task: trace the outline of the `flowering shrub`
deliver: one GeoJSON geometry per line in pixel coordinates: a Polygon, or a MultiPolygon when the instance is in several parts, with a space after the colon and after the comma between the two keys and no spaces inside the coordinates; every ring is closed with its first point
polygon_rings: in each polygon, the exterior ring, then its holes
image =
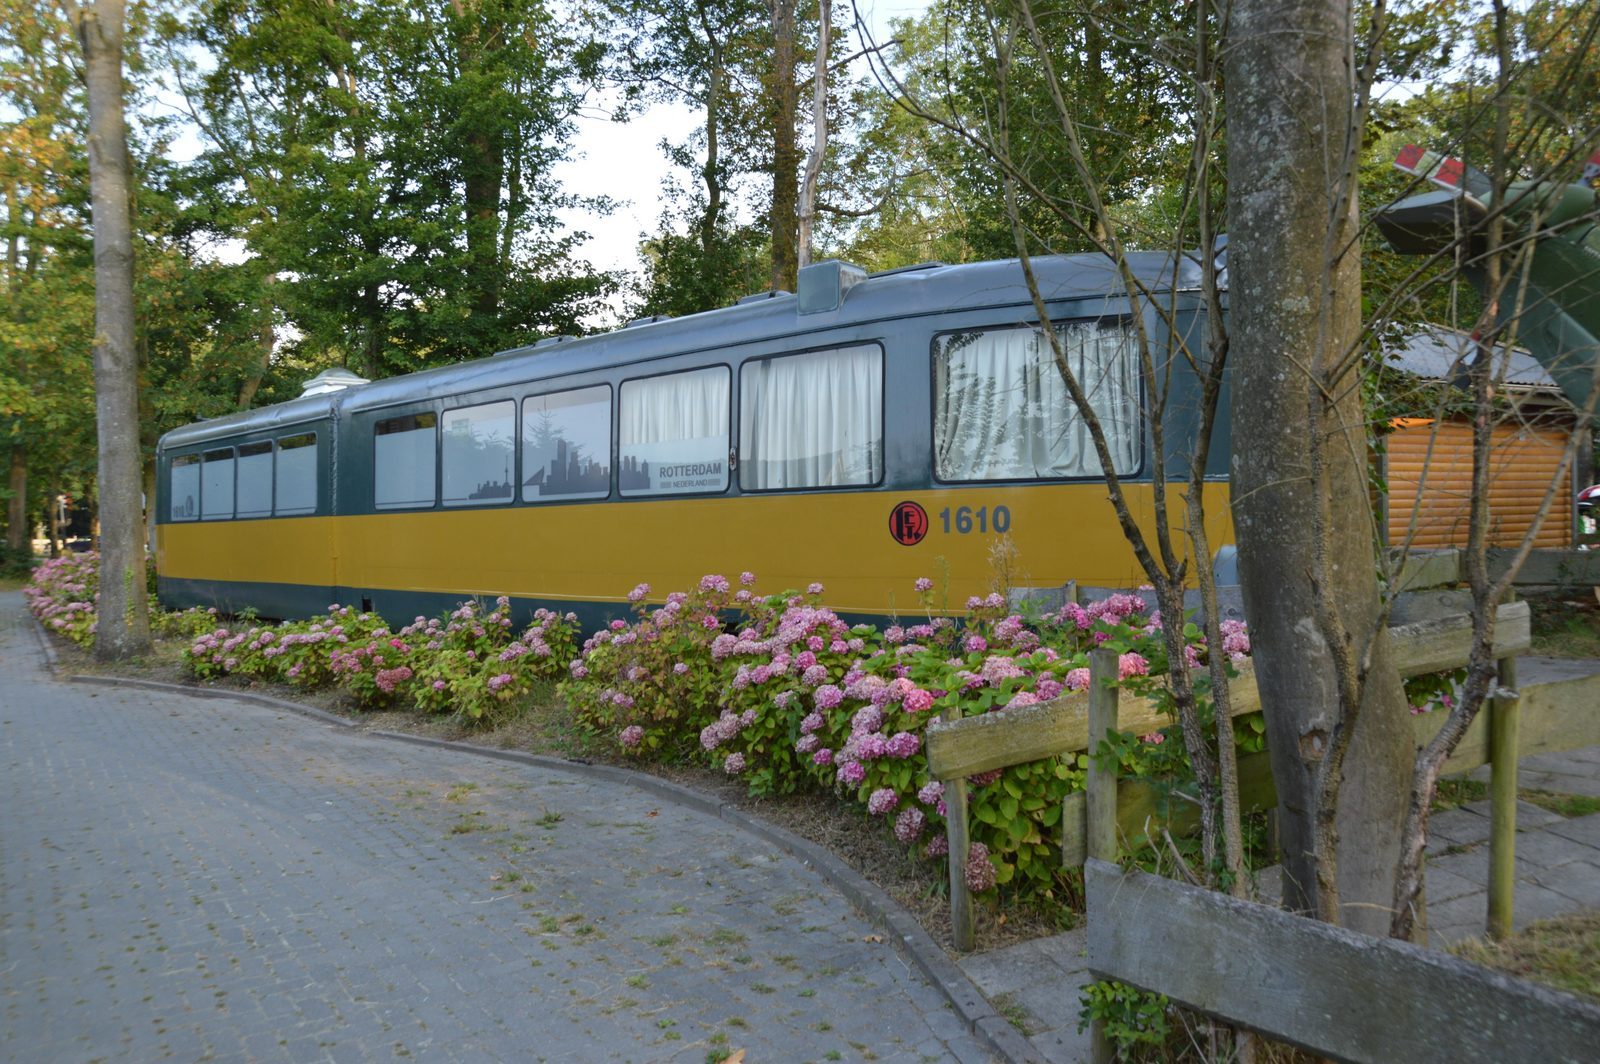
{"type": "Polygon", "coordinates": [[[541,680],[550,680],[561,674],[576,649],[577,618],[574,614],[561,615],[545,609],[536,610],[532,623],[513,639],[509,599],[501,597],[486,615],[475,602],[464,603],[444,619],[418,618],[399,635],[422,643],[423,650],[410,692],[418,707],[430,713],[452,708],[465,719],[486,724],[496,723],[541,680]]]}
{"type": "Polygon", "coordinates": [[[656,609],[645,603],[651,587],[642,583],[628,593],[636,618],[631,624],[619,618],[584,642],[581,654],[568,662],[569,675],[560,689],[582,725],[603,734],[618,734],[635,727],[623,749],[640,754],[680,757],[692,751],[692,737],[718,716],[718,702],[723,686],[716,664],[726,657],[722,613],[732,605],[749,605],[753,599],[749,580],[735,592],[726,577],[707,575],[693,592],[674,592],[656,609]]]}
{"type": "MultiPolygon", "coordinates": [[[[705,576],[694,591],[672,593],[658,609],[643,604],[651,589],[641,584],[631,595],[637,620],[616,622],[587,641],[560,689],[588,727],[615,737],[624,752],[638,757],[699,755],[758,794],[830,789],[859,802],[917,854],[935,859],[945,854],[943,786],[930,778],[923,742],[927,722],[943,714],[961,717],[1040,702],[1088,685],[1087,651],[1102,644],[1118,651],[1121,679],[1131,682],[1166,669],[1159,622],[1136,595],[1119,595],[1085,606],[1074,604],[1033,623],[1008,611],[1004,597],[973,598],[962,620],[934,615],[933,581],[916,582],[926,616],[914,624],[851,628],[821,603],[823,588],[759,598],[747,572],[735,594],[724,576],[705,576]],[[741,610],[731,625],[723,611],[731,605],[741,610]]],[[[1036,761],[970,779],[971,851],[966,876],[980,891],[1000,887],[1032,897],[1049,897],[1057,889],[1060,799],[1083,785],[1087,758],[1036,761]]],[[[1182,747],[1159,733],[1132,741],[1120,755],[1164,772],[1183,765],[1182,747]]],[[[1194,665],[1204,660],[1203,644],[1188,655],[1194,665]]]]}
{"type": "Polygon", "coordinates": [[[30,609],[45,627],[84,647],[92,646],[95,626],[97,552],[64,554],[49,560],[34,570],[31,579],[21,590],[30,609]]]}
{"type": "Polygon", "coordinates": [[[489,724],[503,718],[511,705],[539,679],[553,679],[576,648],[577,617],[538,610],[531,626],[513,639],[509,600],[501,597],[488,612],[477,601],[466,602],[441,619],[421,617],[398,631],[391,631],[380,616],[333,604],[323,618],[271,626],[221,627],[197,634],[183,655],[187,667],[198,679],[230,675],[313,688],[338,685],[362,708],[376,708],[411,701],[426,712],[453,711],[468,721],[489,724]]]}

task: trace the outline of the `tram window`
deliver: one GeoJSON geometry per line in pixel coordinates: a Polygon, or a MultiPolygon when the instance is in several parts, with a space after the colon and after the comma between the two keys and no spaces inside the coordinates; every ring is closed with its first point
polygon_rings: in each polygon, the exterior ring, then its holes
{"type": "MultiPolygon", "coordinates": [[[[933,429],[936,477],[945,481],[1096,477],[1103,475],[1090,435],[1067,390],[1048,339],[1040,328],[1020,327],[945,334],[934,339],[934,400],[933,429]]],[[[1137,367],[1129,329],[1121,324],[1077,323],[1056,327],[1067,361],[1100,420],[1117,474],[1136,473],[1141,461],[1141,430],[1137,367]]]]}
{"type": "Polygon", "coordinates": [[[435,503],[436,439],[437,416],[430,412],[394,418],[379,422],[375,427],[374,487],[374,506],[379,509],[430,507],[435,503]]]}
{"type": "Polygon", "coordinates": [[[240,518],[266,517],[272,513],[273,466],[272,445],[270,441],[240,445],[238,449],[236,516],[240,518]]]}
{"type": "Polygon", "coordinates": [[[728,484],[730,371],[724,367],[709,368],[624,382],[621,387],[619,419],[619,489],[624,496],[698,493],[725,490],[728,484]]]}
{"type": "Polygon", "coordinates": [[[202,457],[201,470],[201,486],[202,518],[206,520],[227,519],[234,516],[234,453],[231,447],[205,452],[202,457]]]}
{"type": "Polygon", "coordinates": [[[874,344],[748,362],[741,371],[740,438],[740,483],[743,490],[773,490],[875,484],[881,479],[883,467],[883,361],[881,349],[874,344]]]}
{"type": "Polygon", "coordinates": [[[280,516],[315,514],[317,503],[317,437],[314,432],[278,439],[277,445],[274,513],[280,516]]]}
{"type": "Polygon", "coordinates": [[[513,495],[513,442],[515,438],[515,403],[507,401],[449,410],[444,413],[443,450],[443,501],[446,506],[479,505],[510,501],[513,495]]]}
{"type": "Polygon", "coordinates": [[[170,516],[171,521],[193,521],[199,517],[200,474],[200,460],[196,454],[176,456],[171,460],[169,476],[170,516]]]}
{"type": "Polygon", "coordinates": [[[610,459],[611,392],[609,386],[604,385],[527,398],[523,403],[522,430],[522,499],[529,502],[554,499],[603,498],[610,493],[610,459]]]}

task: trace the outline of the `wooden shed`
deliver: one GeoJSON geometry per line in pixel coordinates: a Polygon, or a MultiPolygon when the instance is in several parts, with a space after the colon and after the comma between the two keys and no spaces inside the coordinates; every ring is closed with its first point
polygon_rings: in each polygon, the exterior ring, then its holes
{"type": "MultiPolygon", "coordinates": [[[[1379,451],[1389,488],[1386,509],[1388,543],[1422,549],[1466,545],[1472,468],[1472,429],[1465,415],[1449,411],[1470,401],[1462,383],[1478,347],[1470,335],[1440,326],[1425,326],[1385,357],[1389,380],[1403,383],[1403,404],[1415,414],[1392,417],[1379,451]]],[[[1570,445],[1577,413],[1542,366],[1525,350],[1495,353],[1497,419],[1493,431],[1489,492],[1490,546],[1516,546],[1530,527],[1570,445]]],[[[1578,442],[1578,462],[1568,464],[1534,545],[1541,548],[1567,548],[1574,543],[1574,501],[1580,478],[1587,477],[1592,464],[1586,438],[1578,442]]]]}

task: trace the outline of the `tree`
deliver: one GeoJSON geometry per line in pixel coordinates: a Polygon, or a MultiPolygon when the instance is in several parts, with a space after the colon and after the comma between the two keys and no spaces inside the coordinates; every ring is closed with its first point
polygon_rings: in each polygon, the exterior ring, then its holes
{"type": "Polygon", "coordinates": [[[124,6],[121,0],[97,0],[89,8],[64,0],[85,61],[90,120],[89,153],[94,222],[96,327],[95,358],[96,413],[99,439],[98,485],[101,554],[95,649],[101,660],[120,659],[147,650],[150,642],[143,517],[134,320],[132,225],[129,198],[131,173],[123,111],[123,64],[124,6]]]}
{"type": "Polygon", "coordinates": [[[276,281],[270,290],[299,336],[293,346],[317,358],[348,361],[373,376],[476,357],[526,341],[530,332],[577,332],[615,282],[572,259],[580,234],[562,233],[556,212],[573,201],[554,186],[550,170],[564,155],[570,118],[597,66],[597,48],[564,32],[539,0],[464,0],[444,6],[420,3],[332,5],[323,0],[296,0],[287,4],[206,2],[186,24],[169,24],[170,56],[193,117],[209,142],[195,174],[218,233],[240,236],[276,281]],[[209,67],[180,46],[191,42],[209,53],[209,67]]]}
{"type": "Polygon", "coordinates": [[[0,285],[0,454],[5,454],[6,547],[16,565],[25,565],[32,554],[28,536],[38,499],[52,482],[43,475],[47,459],[70,449],[67,445],[94,447],[84,434],[93,400],[87,358],[93,334],[93,279],[85,212],[85,162],[81,124],[82,92],[69,58],[75,47],[69,25],[58,9],[11,1],[0,5],[0,114],[0,195],[4,203],[5,259],[0,285]]]}
{"type": "Polygon", "coordinates": [[[661,143],[660,148],[684,173],[683,180],[670,180],[665,190],[670,206],[657,233],[645,243],[646,277],[641,310],[645,313],[680,315],[720,307],[764,285],[766,237],[760,230],[737,219],[733,201],[741,178],[760,169],[754,131],[759,127],[756,101],[761,91],[756,67],[766,39],[761,6],[752,0],[701,0],[688,4],[650,0],[614,0],[608,6],[613,44],[610,76],[623,90],[626,109],[639,102],[684,103],[701,114],[699,129],[686,144],[661,143]]]}
{"type": "Polygon", "coordinates": [[[1373,554],[1377,537],[1368,500],[1367,442],[1360,384],[1361,321],[1357,170],[1376,41],[1371,43],[1359,71],[1351,61],[1355,31],[1349,6],[1326,0],[1241,0],[1232,7],[1227,69],[1229,199],[1250,209],[1230,211],[1230,347],[1234,374],[1233,507],[1246,612],[1250,618],[1275,780],[1280,800],[1287,907],[1372,933],[1387,933],[1412,743],[1408,706],[1390,658],[1373,554]]]}

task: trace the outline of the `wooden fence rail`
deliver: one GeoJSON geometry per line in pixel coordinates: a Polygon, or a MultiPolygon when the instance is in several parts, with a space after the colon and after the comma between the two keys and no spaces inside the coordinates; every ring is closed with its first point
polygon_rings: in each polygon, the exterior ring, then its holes
{"type": "Polygon", "coordinates": [[[1213,1016],[1341,1061],[1494,1064],[1509,1061],[1573,1064],[1595,1060],[1600,1046],[1600,1007],[1476,966],[1451,956],[1393,940],[1375,938],[1257,904],[1092,859],[1086,865],[1089,965],[1092,975],[1132,984],[1213,1016]]]}
{"type": "MultiPolygon", "coordinates": [[[[1116,687],[1116,656],[1098,651],[1091,655],[1090,687],[1041,704],[930,724],[925,737],[931,774],[945,782],[951,899],[956,948],[972,948],[971,902],[964,876],[968,848],[966,776],[1089,749],[1091,735],[1104,735],[1091,727],[1091,703],[1100,700],[1095,716],[1116,722],[1114,730],[1139,735],[1170,725],[1172,718],[1146,698],[1116,687]]],[[[1159,796],[1136,781],[1117,781],[1101,782],[1109,820],[1095,820],[1088,794],[1069,796],[1063,809],[1062,850],[1066,862],[1079,865],[1086,855],[1110,857],[1110,853],[1096,853],[1085,841],[1095,829],[1123,839],[1140,833],[1139,826],[1154,809],[1159,796]]],[[[1391,653],[1402,676],[1413,676],[1462,667],[1470,654],[1471,617],[1457,615],[1390,628],[1391,653]]],[[[1499,660],[1527,651],[1531,641],[1530,612],[1525,602],[1498,606],[1494,653],[1499,660]]],[[[1270,772],[1264,754],[1241,760],[1242,797],[1261,805],[1271,805],[1270,772]]],[[[1260,711],[1261,703],[1253,669],[1247,665],[1230,684],[1230,705],[1235,718],[1260,711]]],[[[1491,819],[1503,825],[1515,812],[1514,801],[1507,810],[1495,805],[1491,819]]],[[[1492,880],[1490,897],[1509,896],[1509,876],[1498,892],[1492,880]]]]}

